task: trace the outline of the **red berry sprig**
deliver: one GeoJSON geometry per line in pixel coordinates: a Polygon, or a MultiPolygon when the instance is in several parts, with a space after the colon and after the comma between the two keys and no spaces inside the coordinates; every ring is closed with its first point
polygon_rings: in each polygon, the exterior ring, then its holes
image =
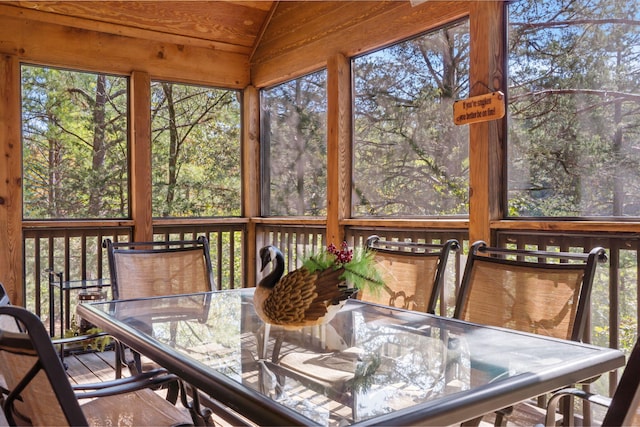
{"type": "Polygon", "coordinates": [[[336,257],[335,263],[339,265],[343,265],[348,263],[352,260],[353,256],[353,250],[349,248],[347,242],[343,241],[341,245],[341,249],[339,251],[333,243],[332,243],[327,247],[327,251],[332,254],[336,257]]]}

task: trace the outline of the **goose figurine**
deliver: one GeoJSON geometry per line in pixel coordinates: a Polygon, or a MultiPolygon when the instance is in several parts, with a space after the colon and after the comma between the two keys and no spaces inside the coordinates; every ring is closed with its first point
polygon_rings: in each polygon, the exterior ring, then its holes
{"type": "Polygon", "coordinates": [[[356,295],[358,288],[348,288],[345,281],[339,277],[345,272],[343,268],[334,269],[329,268],[311,273],[304,267],[299,268],[283,276],[284,270],[284,257],[280,250],[274,246],[264,246],[259,253],[261,260],[261,272],[270,264],[274,265],[272,271],[259,282],[254,294],[254,304],[257,314],[265,323],[282,326],[288,329],[295,329],[300,327],[317,325],[329,322],[340,309],[346,300],[356,295]]]}

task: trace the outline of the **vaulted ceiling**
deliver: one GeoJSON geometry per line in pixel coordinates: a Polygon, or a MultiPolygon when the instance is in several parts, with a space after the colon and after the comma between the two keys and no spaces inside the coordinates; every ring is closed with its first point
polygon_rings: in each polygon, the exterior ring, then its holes
{"type": "Polygon", "coordinates": [[[126,36],[206,47],[249,55],[254,51],[266,26],[278,2],[270,1],[8,1],[0,4],[8,6],[2,11],[38,21],[62,23],[69,26],[126,36]]]}
{"type": "Polygon", "coordinates": [[[321,68],[335,55],[353,56],[411,36],[467,15],[472,1],[450,0],[428,1],[424,0],[240,1],[141,0],[99,1],[73,0],[69,1],[0,1],[0,16],[3,20],[0,42],[0,51],[9,52],[26,61],[127,74],[134,70],[147,72],[156,77],[243,89],[249,84],[259,87],[277,83],[321,68]]]}

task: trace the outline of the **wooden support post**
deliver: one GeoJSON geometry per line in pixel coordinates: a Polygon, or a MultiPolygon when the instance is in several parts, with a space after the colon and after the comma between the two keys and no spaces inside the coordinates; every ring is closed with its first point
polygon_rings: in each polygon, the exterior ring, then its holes
{"type": "Polygon", "coordinates": [[[151,137],[151,115],[150,80],[149,73],[135,71],[131,74],[130,83],[130,171],[131,186],[130,187],[131,213],[134,224],[133,241],[153,241],[152,208],[152,176],[151,137]]]}
{"type": "Polygon", "coordinates": [[[340,224],[343,219],[351,217],[351,193],[352,161],[351,124],[352,120],[350,59],[343,55],[337,54],[328,59],[327,70],[327,175],[327,243],[333,243],[339,245],[344,239],[344,226],[340,224]]]}
{"type": "Polygon", "coordinates": [[[9,55],[2,55],[0,59],[0,137],[3,153],[0,163],[0,243],[0,280],[6,288],[12,303],[16,305],[24,305],[22,288],[24,280],[23,276],[22,199],[22,161],[21,142],[20,67],[19,61],[16,57],[9,55]]]}
{"type": "MultiPolygon", "coordinates": [[[[502,219],[505,193],[504,179],[506,167],[503,163],[506,139],[504,130],[506,118],[485,122],[470,124],[470,140],[469,155],[470,163],[469,186],[470,199],[469,214],[469,241],[483,240],[492,243],[491,222],[502,219]]],[[[504,2],[483,1],[474,3],[470,14],[471,54],[470,97],[501,90],[506,94],[503,69],[505,60],[506,14],[504,2]]]]}
{"type": "MultiPolygon", "coordinates": [[[[259,91],[253,86],[248,86],[243,93],[243,121],[244,125],[242,139],[242,180],[243,186],[242,209],[242,216],[251,218],[260,216],[260,110],[259,91]]],[[[245,238],[245,252],[244,257],[245,261],[244,282],[248,287],[256,285],[257,267],[256,223],[250,220],[245,238]]]]}

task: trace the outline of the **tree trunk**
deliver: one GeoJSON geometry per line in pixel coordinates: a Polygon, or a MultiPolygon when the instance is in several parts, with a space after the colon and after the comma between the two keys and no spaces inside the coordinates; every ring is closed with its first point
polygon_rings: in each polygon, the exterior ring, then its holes
{"type": "Polygon", "coordinates": [[[96,79],[96,91],[94,100],[93,115],[94,130],[93,137],[92,179],[93,183],[90,188],[89,213],[91,217],[96,217],[100,216],[102,205],[102,198],[106,190],[106,182],[104,176],[104,165],[106,152],[105,133],[105,119],[106,115],[105,110],[105,106],[107,101],[106,90],[106,76],[102,74],[97,74],[96,79]]]}
{"type": "Polygon", "coordinates": [[[163,209],[163,217],[167,217],[172,210],[171,207],[175,198],[175,189],[177,181],[177,166],[179,147],[178,134],[176,124],[176,115],[173,97],[172,86],[170,83],[163,83],[162,86],[167,102],[167,109],[169,116],[169,124],[168,122],[170,139],[169,148],[169,164],[168,173],[167,192],[163,209]]]}

